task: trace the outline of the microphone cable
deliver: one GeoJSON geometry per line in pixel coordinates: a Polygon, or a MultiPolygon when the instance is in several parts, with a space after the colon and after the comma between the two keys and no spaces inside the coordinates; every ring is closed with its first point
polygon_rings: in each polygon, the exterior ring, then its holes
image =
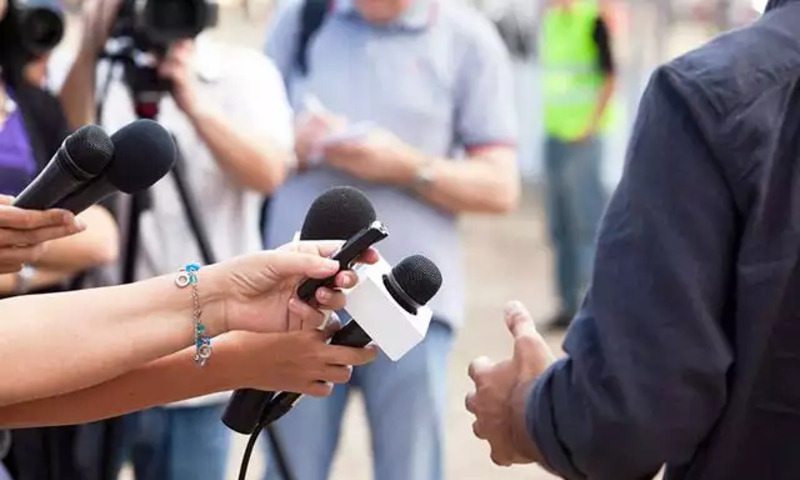
{"type": "Polygon", "coordinates": [[[271,448],[275,451],[274,459],[284,480],[295,480],[294,476],[286,463],[286,452],[282,451],[282,446],[276,440],[278,434],[268,417],[272,403],[272,398],[263,408],[256,428],[251,434],[246,445],[239,471],[238,480],[245,480],[253,450],[263,429],[269,429],[269,436],[271,448]]]}

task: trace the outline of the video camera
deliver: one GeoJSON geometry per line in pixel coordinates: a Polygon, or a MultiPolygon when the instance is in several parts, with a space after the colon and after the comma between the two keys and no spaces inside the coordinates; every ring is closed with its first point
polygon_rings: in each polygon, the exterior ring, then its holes
{"type": "Polygon", "coordinates": [[[28,57],[36,58],[51,51],[59,44],[63,37],[65,28],[64,12],[57,0],[16,0],[9,3],[16,23],[16,29],[19,35],[19,46],[28,57]]]}
{"type": "MultiPolygon", "coordinates": [[[[169,83],[158,76],[157,70],[158,64],[173,43],[180,40],[194,38],[207,28],[215,26],[218,20],[218,6],[215,0],[123,0],[115,22],[112,29],[110,42],[102,56],[123,64],[125,68],[125,81],[132,93],[137,109],[144,105],[148,106],[144,110],[157,110],[157,103],[171,87],[169,83]]],[[[147,118],[153,115],[139,115],[147,118]]]]}

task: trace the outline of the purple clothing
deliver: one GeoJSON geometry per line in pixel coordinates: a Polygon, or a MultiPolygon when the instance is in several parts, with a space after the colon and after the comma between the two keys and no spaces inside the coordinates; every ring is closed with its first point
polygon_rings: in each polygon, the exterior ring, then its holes
{"type": "Polygon", "coordinates": [[[36,171],[37,165],[25,126],[23,116],[18,108],[7,118],[5,123],[0,128],[0,194],[13,195],[20,193],[33,178],[36,171]]]}

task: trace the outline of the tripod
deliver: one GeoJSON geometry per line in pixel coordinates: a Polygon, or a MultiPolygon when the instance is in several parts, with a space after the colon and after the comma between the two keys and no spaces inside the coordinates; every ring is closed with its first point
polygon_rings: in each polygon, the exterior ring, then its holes
{"type": "MultiPolygon", "coordinates": [[[[184,213],[198,248],[204,265],[216,264],[217,259],[213,252],[206,229],[199,215],[195,199],[186,180],[185,160],[177,140],[173,135],[176,152],[175,163],[170,173],[180,198],[184,213]]],[[[127,237],[125,243],[122,274],[122,284],[135,282],[140,234],[140,225],[141,215],[152,206],[152,197],[149,191],[136,193],[131,196],[130,210],[127,222],[127,237]]],[[[103,428],[101,453],[100,480],[116,480],[118,447],[125,428],[122,416],[104,422],[103,428]]],[[[142,95],[134,95],[134,105],[137,116],[141,119],[156,120],[159,112],[158,104],[163,92],[160,88],[142,95]],[[139,98],[148,98],[147,102],[139,101],[139,98]]],[[[287,462],[285,450],[276,431],[270,426],[267,430],[269,440],[274,454],[274,458],[284,480],[296,480],[287,462]]],[[[107,95],[113,68],[113,61],[102,97],[107,95]]],[[[103,100],[98,105],[97,119],[102,119],[103,100]]]]}

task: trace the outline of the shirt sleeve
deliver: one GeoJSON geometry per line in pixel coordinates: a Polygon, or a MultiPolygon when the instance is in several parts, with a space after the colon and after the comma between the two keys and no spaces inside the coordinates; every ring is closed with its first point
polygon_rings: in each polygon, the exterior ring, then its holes
{"type": "Polygon", "coordinates": [[[300,18],[302,9],[302,1],[294,0],[283,1],[274,16],[271,24],[268,28],[268,32],[264,48],[265,53],[274,63],[281,75],[285,83],[287,83],[294,66],[295,51],[301,26],[300,18]]]}
{"type": "Polygon", "coordinates": [[[599,67],[602,72],[608,75],[611,75],[615,73],[615,63],[614,59],[611,35],[606,21],[602,17],[598,17],[596,23],[593,37],[598,49],[599,57],[599,67]]]}
{"type": "Polygon", "coordinates": [[[726,375],[732,364],[732,351],[723,329],[733,321],[725,307],[735,256],[737,210],[724,176],[687,105],[691,104],[667,66],[656,72],[642,100],[628,152],[624,174],[601,224],[591,290],[565,341],[566,358],[553,365],[534,386],[527,403],[527,428],[544,455],[545,463],[567,479],[615,480],[651,477],[668,460],[677,464],[688,463],[719,417],[727,399],[726,375]]]}
{"type": "Polygon", "coordinates": [[[264,133],[264,137],[286,150],[292,150],[294,139],[293,124],[294,114],[288,99],[285,86],[280,74],[272,61],[254,50],[244,49],[237,54],[231,53],[230,58],[237,57],[237,62],[228,66],[234,71],[246,71],[248,75],[239,75],[231,77],[236,80],[231,83],[225,108],[230,117],[242,127],[264,133]]]}
{"type": "Polygon", "coordinates": [[[517,122],[515,104],[514,83],[510,56],[497,31],[487,20],[485,25],[480,24],[480,28],[475,28],[459,72],[456,103],[456,133],[459,141],[466,149],[495,145],[504,145],[515,146],[517,139],[517,122]]]}

